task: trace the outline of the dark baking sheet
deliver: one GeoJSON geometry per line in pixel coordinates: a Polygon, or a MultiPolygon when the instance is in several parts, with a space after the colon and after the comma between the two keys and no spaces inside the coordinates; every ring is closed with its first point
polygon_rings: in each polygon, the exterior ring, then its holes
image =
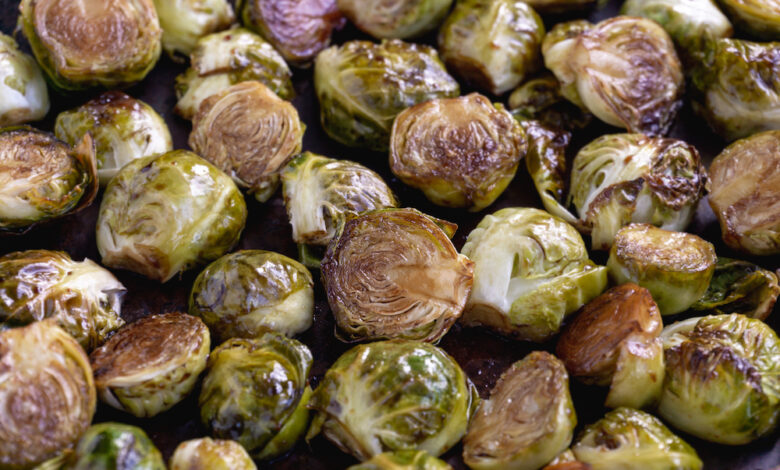
{"type": "MultiPolygon", "coordinates": [[[[313,89],[310,70],[294,70],[297,96],[293,101],[307,127],[303,149],[330,156],[358,161],[378,171],[389,183],[404,205],[416,207],[425,212],[457,223],[460,227],[453,241],[459,249],[469,232],[485,214],[510,206],[542,207],[523,164],[513,183],[494,205],[479,214],[433,206],[418,192],[401,184],[389,171],[386,155],[342,146],[327,138],[319,125],[319,108],[313,89]]],[[[458,361],[485,397],[505,368],[534,349],[552,349],[554,342],[540,346],[502,339],[480,329],[464,329],[457,324],[439,344],[458,361]]],[[[99,262],[94,230],[100,201],[100,195],[93,205],[82,212],[34,229],[22,237],[0,239],[0,255],[13,251],[37,248],[65,250],[76,259],[90,258],[99,262]]],[[[100,403],[95,420],[128,422],[143,427],[168,459],[179,442],[207,434],[200,423],[196,392],[169,411],[150,419],[137,419],[100,403]]],[[[150,314],[186,310],[188,293],[198,269],[162,285],[129,272],[114,272],[128,289],[121,313],[129,322],[150,314]]],[[[238,249],[266,249],[297,257],[282,199],[279,194],[264,205],[248,196],[249,218],[238,249]]],[[[770,470],[780,465],[780,431],[747,446],[731,447],[708,443],[681,433],[698,451],[707,469],[770,470]]],[[[187,67],[164,57],[143,82],[129,89],[127,93],[152,105],[168,122],[176,148],[186,148],[191,125],[171,112],[176,101],[173,91],[174,78],[187,67]]],[[[350,347],[333,338],[334,325],[318,275],[314,272],[317,282],[314,326],[299,338],[312,349],[314,357],[312,384],[316,384],[333,361],[350,347]]],[[[259,464],[260,469],[342,469],[356,462],[321,436],[308,443],[300,442],[292,453],[273,462],[259,464]]],[[[708,129],[686,104],[670,135],[688,141],[697,146],[708,164],[726,144],[708,129]]],[[[602,405],[606,389],[585,386],[572,380],[572,390],[580,426],[596,421],[606,411],[602,405]]],[[[690,230],[715,243],[719,255],[746,259],[723,245],[718,225],[708,205],[702,202],[690,230]]],[[[97,92],[63,96],[51,94],[52,108],[46,120],[33,125],[51,131],[56,115],[61,111],[76,106],[95,96],[97,92]]],[[[16,25],[18,0],[0,0],[0,31],[11,35],[16,25]]],[[[575,137],[571,153],[600,134],[618,130],[596,123],[575,137]]],[[[589,14],[592,21],[616,15],[621,2],[612,0],[605,9],[589,14]]],[[[466,469],[460,457],[462,447],[458,445],[442,457],[457,469],[466,469]]],[[[748,258],[772,271],[780,267],[780,257],[748,258]]],[[[348,26],[334,37],[337,43],[365,36],[348,26]]],[[[777,331],[780,324],[780,306],[767,321],[777,331]]],[[[603,265],[607,256],[597,252],[592,257],[603,265]]],[[[434,43],[435,37],[427,37],[422,42],[434,43]]],[[[28,49],[22,36],[16,38],[28,49]]]]}

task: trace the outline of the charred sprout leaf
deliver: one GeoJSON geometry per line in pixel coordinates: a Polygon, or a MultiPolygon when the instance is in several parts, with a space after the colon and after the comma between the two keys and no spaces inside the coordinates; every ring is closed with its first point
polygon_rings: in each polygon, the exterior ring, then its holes
{"type": "Polygon", "coordinates": [[[513,91],[509,98],[509,106],[514,117],[520,121],[536,120],[548,127],[569,131],[583,128],[591,122],[593,116],[566,100],[562,95],[558,81],[553,74],[546,73],[535,78],[529,80],[513,91]]]}
{"type": "Polygon", "coordinates": [[[107,185],[111,178],[125,165],[132,160],[173,150],[172,139],[167,125],[163,119],[152,107],[121,92],[107,92],[75,109],[60,113],[57,118],[54,130],[56,137],[72,146],[77,144],[89,132],[95,143],[99,179],[102,186],[107,185]]]}
{"type": "Polygon", "coordinates": [[[361,30],[379,39],[386,38],[408,39],[420,36],[435,29],[445,18],[454,0],[337,0],[338,7],[345,16],[361,30]]]}
{"type": "Polygon", "coordinates": [[[439,205],[451,207],[465,207],[472,211],[478,211],[492,204],[503,192],[515,176],[520,161],[525,154],[527,145],[523,129],[500,104],[493,105],[489,99],[476,93],[457,98],[432,100],[409,108],[399,114],[393,125],[390,144],[390,165],[392,172],[408,185],[421,189],[429,200],[439,205]]]}
{"type": "Polygon", "coordinates": [[[558,332],[565,317],[603,292],[607,284],[607,270],[589,260],[587,251],[580,235],[571,225],[543,211],[529,208],[506,208],[485,217],[471,233],[461,251],[474,262],[474,286],[462,320],[468,326],[484,325],[503,334],[520,339],[539,342],[545,341],[558,332]]]}
{"type": "Polygon", "coordinates": [[[17,43],[13,38],[0,33],[0,127],[20,124],[41,119],[47,114],[50,106],[46,83],[39,67],[33,58],[19,50],[17,43]]]}
{"type": "Polygon", "coordinates": [[[163,32],[162,37],[162,46],[168,54],[173,56],[177,53],[188,55],[192,52],[201,37],[226,29],[232,24],[235,18],[231,4],[226,0],[154,0],[155,6],[163,32]]]}
{"type": "Polygon", "coordinates": [[[780,412],[780,340],[775,332],[763,322],[737,314],[694,318],[668,326],[663,333],[666,364],[666,380],[658,411],[661,417],[678,429],[703,439],[722,444],[742,445],[769,434],[776,428],[780,412]]]}
{"type": "Polygon", "coordinates": [[[21,0],[19,22],[37,60],[55,87],[65,90],[77,90],[97,86],[109,88],[125,87],[141,81],[155,65],[161,53],[161,39],[162,32],[153,0],[114,0],[98,2],[83,0],[21,0]]]}
{"type": "Polygon", "coordinates": [[[317,412],[307,435],[308,440],[321,432],[340,448],[362,461],[387,451],[421,450],[438,457],[460,441],[477,406],[478,396],[476,390],[458,364],[443,350],[430,344],[414,341],[392,340],[359,345],[344,353],[327,372],[312,397],[309,407],[317,412]]]}
{"type": "Polygon", "coordinates": [[[403,450],[392,452],[386,452],[376,455],[372,458],[360,464],[351,466],[346,470],[452,470],[451,466],[445,462],[437,458],[433,457],[425,451],[411,450],[403,450]]]}
{"type": "Polygon", "coordinates": [[[577,421],[569,389],[568,375],[562,363],[554,355],[536,350],[511,366],[501,377],[491,393],[490,399],[482,402],[464,440],[463,459],[470,468],[476,470],[536,470],[567,448],[571,442],[577,421]]]}
{"type": "Polygon", "coordinates": [[[377,44],[366,41],[352,41],[326,49],[319,54],[315,63],[314,84],[320,105],[322,126],[330,137],[346,145],[369,148],[380,151],[387,150],[393,121],[400,112],[409,107],[434,99],[459,96],[460,86],[447,72],[434,49],[427,46],[408,43],[396,39],[377,44]]]}
{"type": "Polygon", "coordinates": [[[110,183],[103,197],[97,224],[97,245],[104,265],[133,271],[162,282],[193,266],[213,261],[223,255],[237,243],[246,220],[247,212],[243,196],[230,178],[215,167],[191,152],[179,150],[160,155],[135,160],[125,166],[110,183]]]}
{"type": "Polygon", "coordinates": [[[169,462],[169,470],[257,470],[256,466],[247,452],[239,443],[231,440],[216,440],[207,437],[185,441],[179,444],[169,462]]]}
{"type": "Polygon", "coordinates": [[[66,457],[62,470],[165,470],[165,465],[161,454],[144,431],[139,427],[113,422],[106,422],[91,426],[80,439],[73,452],[66,457]]]}
{"type": "Polygon", "coordinates": [[[751,35],[766,39],[773,40],[780,39],[780,1],[776,0],[718,0],[719,4],[732,19],[738,28],[746,32],[751,35]]]}
{"type": "Polygon", "coordinates": [[[481,89],[496,95],[502,94],[518,86],[526,77],[541,68],[540,48],[545,31],[541,18],[527,3],[519,0],[462,0],[457,2],[456,6],[441,28],[438,41],[443,60],[451,70],[466,81],[481,89]]]}

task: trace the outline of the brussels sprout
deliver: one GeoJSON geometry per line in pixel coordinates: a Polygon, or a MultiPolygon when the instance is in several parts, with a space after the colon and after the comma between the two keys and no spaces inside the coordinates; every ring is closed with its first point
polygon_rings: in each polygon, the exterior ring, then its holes
{"type": "Polygon", "coordinates": [[[282,57],[273,47],[259,36],[246,29],[236,28],[230,30],[208,35],[199,40],[190,56],[191,66],[187,71],[176,78],[176,93],[178,101],[173,111],[187,119],[192,119],[205,99],[239,82],[254,80],[262,82],[281,98],[288,99],[293,97],[294,91],[291,79],[292,73],[282,57]]]}
{"type": "Polygon", "coordinates": [[[719,220],[724,242],[734,249],[756,255],[780,254],[780,220],[778,214],[780,204],[780,131],[767,131],[735,142],[714,159],[710,168],[711,189],[709,203],[719,220]]]}
{"type": "Polygon", "coordinates": [[[493,105],[488,98],[475,93],[457,98],[432,100],[409,108],[399,114],[393,125],[390,144],[390,165],[392,172],[408,185],[421,189],[429,200],[439,205],[453,207],[465,207],[472,211],[478,211],[492,204],[510,184],[526,151],[527,146],[522,126],[499,104],[493,105]]]}
{"type": "Polygon", "coordinates": [[[628,408],[619,408],[608,413],[599,421],[590,425],[581,433],[572,449],[577,459],[590,465],[593,470],[611,470],[615,469],[638,470],[701,470],[702,462],[693,448],[673,433],[659,420],[653,416],[644,412],[628,408]]]}
{"type": "Polygon", "coordinates": [[[399,40],[390,40],[377,44],[366,41],[349,41],[340,46],[333,46],[321,52],[315,61],[314,86],[320,105],[322,126],[330,137],[345,145],[370,148],[379,151],[387,150],[393,121],[399,113],[408,107],[434,99],[459,96],[459,84],[447,73],[435,50],[431,47],[403,42],[399,40]]]}
{"type": "Polygon", "coordinates": [[[323,283],[338,328],[335,335],[344,342],[374,339],[399,338],[435,342],[445,335],[461,315],[472,287],[473,277],[473,265],[466,256],[459,255],[449,238],[433,219],[413,209],[383,209],[365,213],[346,222],[340,235],[329,247],[321,266],[323,283]]]}
{"type": "Polygon", "coordinates": [[[542,47],[545,64],[556,76],[561,83],[561,92],[568,100],[589,111],[608,124],[653,136],[665,135],[671,126],[682,103],[684,80],[682,68],[669,35],[654,21],[641,18],[618,16],[593,25],[583,21],[559,24],[545,37],[542,47]]]}
{"type": "Polygon", "coordinates": [[[77,90],[98,86],[109,88],[126,87],[142,80],[155,65],[161,53],[161,31],[158,17],[153,0],[116,0],[87,3],[70,0],[22,0],[20,6],[19,25],[30,44],[35,57],[55,87],[64,90],[77,90]]]}
{"type": "Polygon", "coordinates": [[[0,128],[0,232],[22,233],[30,229],[35,224],[76,212],[91,204],[98,192],[97,164],[92,138],[87,135],[73,148],[58,140],[52,135],[24,126],[18,127],[0,128]]]}
{"type": "Polygon", "coordinates": [[[300,436],[305,432],[309,415],[307,407],[311,391],[307,384],[307,378],[312,362],[312,356],[307,347],[301,343],[277,333],[268,332],[257,338],[249,339],[233,338],[222,344],[212,352],[199,400],[201,421],[215,437],[222,439],[233,439],[239,443],[256,459],[269,459],[284,453],[293,447],[300,436]]]}
{"type": "Polygon", "coordinates": [[[207,437],[182,442],[177,447],[169,462],[170,470],[257,470],[256,466],[244,448],[237,442],[230,440],[215,440],[207,437]]]}
{"type": "Polygon", "coordinates": [[[91,426],[83,435],[76,446],[74,452],[66,457],[62,470],[165,470],[166,468],[161,454],[143,430],[135,426],[112,422],[107,422],[91,426]]]}
{"type": "Polygon", "coordinates": [[[585,463],[577,461],[576,458],[571,450],[567,449],[546,465],[542,470],[591,470],[591,466],[585,463]]]}
{"type": "Polygon", "coordinates": [[[582,110],[565,99],[561,94],[559,81],[551,74],[545,73],[524,83],[510,94],[508,105],[514,117],[521,122],[536,120],[548,127],[564,130],[571,130],[584,128],[592,121],[592,115],[582,110]]]}
{"type": "Polygon", "coordinates": [[[47,87],[40,69],[34,59],[21,51],[13,38],[0,33],[0,127],[20,124],[41,119],[47,114],[50,106],[47,87]]]}
{"type": "Polygon", "coordinates": [[[387,451],[421,450],[438,457],[460,441],[477,406],[478,400],[476,389],[456,362],[442,349],[427,343],[403,340],[390,340],[356,346],[340,356],[327,372],[312,397],[309,407],[317,412],[307,435],[309,440],[321,432],[340,448],[362,461],[387,451]]]}
{"type": "Polygon", "coordinates": [[[112,180],[104,194],[97,223],[97,246],[105,266],[128,269],[165,283],[178,273],[196,265],[217,259],[237,243],[246,220],[247,212],[243,196],[229,177],[207,162],[191,152],[179,150],[160,155],[134,160],[125,166],[112,180]]]}
{"type": "Polygon", "coordinates": [[[346,470],[452,470],[451,466],[445,462],[429,455],[427,452],[414,450],[401,450],[401,451],[381,453],[362,463],[351,466],[346,470]]]}
{"type": "Polygon", "coordinates": [[[463,457],[466,464],[473,470],[536,470],[567,448],[571,442],[577,421],[569,389],[568,375],[562,363],[548,352],[534,351],[522,360],[517,362],[504,372],[492,392],[489,400],[483,401],[464,439],[463,457]]]}
{"type": "Polygon", "coordinates": [[[154,0],[155,6],[163,32],[162,37],[162,44],[165,51],[173,57],[176,52],[188,55],[192,52],[201,37],[226,29],[232,24],[235,18],[231,4],[226,0],[154,0]]]}
{"type": "Polygon", "coordinates": [[[558,332],[565,317],[603,292],[607,284],[607,269],[590,261],[580,234],[569,224],[540,210],[528,208],[506,208],[485,217],[469,235],[461,252],[474,261],[474,286],[462,320],[468,326],[482,325],[519,339],[543,342],[558,332]]]}
{"type": "Polygon", "coordinates": [[[737,314],[694,318],[668,326],[663,332],[666,366],[666,379],[658,411],[661,417],[677,428],[692,435],[721,444],[736,445],[746,444],[760,437],[771,434],[776,427],[780,413],[780,340],[775,332],[763,322],[737,314]]]}
{"type": "Polygon", "coordinates": [[[417,37],[433,30],[443,21],[450,9],[454,0],[338,0],[337,4],[342,13],[361,30],[377,38],[392,38],[405,39],[417,37]]]}
{"type": "Polygon", "coordinates": [[[95,411],[96,395],[90,366],[86,354],[74,339],[52,321],[48,320],[34,323],[28,326],[0,332],[0,410],[0,467],[9,469],[28,468],[54,457],[73,444],[89,426],[95,411]]]}
{"type": "Polygon", "coordinates": [[[77,340],[84,349],[91,350],[103,343],[108,335],[123,325],[124,321],[120,316],[122,298],[127,290],[112,274],[89,259],[79,262],[73,261],[67,253],[47,250],[32,250],[13,253],[0,257],[0,330],[24,325],[52,317],[57,324],[77,340]]]}
{"type": "Polygon", "coordinates": [[[496,95],[502,94],[518,86],[526,76],[541,68],[540,46],[545,33],[544,24],[536,12],[525,2],[518,0],[462,0],[457,2],[456,6],[441,28],[438,40],[442,58],[449,68],[461,78],[479,88],[496,95]]]}
{"type": "Polygon", "coordinates": [[[279,173],[287,163],[291,159],[301,151],[305,125],[301,122],[294,106],[275,95],[268,87],[257,81],[245,81],[232,86],[204,100],[193,119],[193,128],[189,138],[189,144],[193,150],[230,175],[239,186],[248,188],[258,201],[265,202],[272,196],[279,184],[279,173]]]}
{"type": "Polygon", "coordinates": [[[660,396],[664,375],[663,343],[659,336],[663,327],[660,312],[649,291],[631,283],[612,288],[584,306],[562,332],[557,345],[556,352],[572,375],[586,383],[611,387],[605,404],[612,408],[623,406],[639,408],[655,404],[660,396]]]}
{"type": "Polygon", "coordinates": [[[780,2],[777,0],[718,0],[718,2],[739,28],[752,35],[766,39],[780,39],[780,2]]]}
{"type": "Polygon", "coordinates": [[[105,186],[121,168],[131,160],[173,150],[172,138],[164,120],[152,107],[121,92],[107,92],[75,109],[60,113],[56,119],[54,131],[57,138],[62,140],[72,146],[77,144],[88,131],[95,142],[99,178],[101,185],[105,186]]]}

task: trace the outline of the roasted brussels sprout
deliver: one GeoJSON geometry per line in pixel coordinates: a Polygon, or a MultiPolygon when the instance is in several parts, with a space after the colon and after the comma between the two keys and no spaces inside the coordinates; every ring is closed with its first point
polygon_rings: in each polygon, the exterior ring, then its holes
{"type": "Polygon", "coordinates": [[[461,252],[474,261],[474,286],[462,320],[466,325],[475,326],[482,325],[519,339],[541,342],[546,340],[558,332],[565,317],[603,292],[607,284],[607,269],[590,261],[580,234],[570,225],[544,211],[528,208],[506,208],[485,217],[469,235],[461,252]]]}
{"type": "Polygon", "coordinates": [[[377,44],[366,41],[349,41],[340,46],[333,46],[321,52],[315,61],[314,84],[320,105],[322,126],[330,137],[344,144],[384,151],[388,148],[392,124],[397,115],[406,108],[434,99],[459,96],[459,84],[447,73],[435,50],[431,47],[403,42],[399,40],[390,40],[377,44]]]}
{"type": "Polygon", "coordinates": [[[342,355],[326,373],[312,397],[309,408],[317,411],[306,439],[310,439],[321,432],[341,449],[362,461],[386,451],[421,450],[438,457],[463,438],[478,401],[476,389],[456,362],[442,349],[427,343],[403,340],[390,340],[356,346],[342,355]]]}
{"type": "Polygon", "coordinates": [[[535,120],[547,127],[563,130],[571,130],[583,128],[592,121],[592,115],[584,111],[564,98],[561,94],[559,81],[552,74],[545,73],[525,82],[510,94],[508,105],[514,117],[521,122],[535,120]]]}
{"type": "Polygon", "coordinates": [[[570,101],[588,110],[601,120],[611,125],[652,136],[665,135],[671,126],[682,103],[684,80],[682,68],[669,35],[654,21],[641,18],[617,16],[592,25],[584,21],[558,24],[545,38],[542,47],[545,64],[556,76],[561,83],[561,93],[570,101]]]}
{"type": "Polygon", "coordinates": [[[89,426],[96,408],[96,395],[91,370],[87,356],[75,340],[51,320],[32,323],[28,326],[0,332],[0,429],[0,467],[9,469],[28,468],[54,457],[67,448],[73,445],[89,426]]]}
{"type": "Polygon", "coordinates": [[[667,326],[663,332],[666,366],[666,379],[658,411],[661,417],[678,429],[701,438],[722,444],[741,445],[771,433],[776,428],[780,412],[780,340],[775,332],[763,322],[737,314],[694,318],[667,326]]]}
{"type": "Polygon", "coordinates": [[[0,127],[20,124],[41,119],[47,114],[50,105],[46,83],[39,67],[33,58],[22,52],[13,38],[0,33],[0,127]]]}
{"type": "Polygon", "coordinates": [[[309,414],[307,406],[311,391],[307,385],[307,378],[312,362],[312,356],[307,347],[301,343],[277,333],[268,332],[257,338],[249,339],[233,338],[222,344],[211,353],[199,400],[201,421],[215,437],[222,439],[233,439],[239,443],[256,459],[269,459],[287,452],[306,430],[309,414]]]}
{"type": "Polygon", "coordinates": [[[162,38],[162,44],[165,51],[172,56],[178,53],[189,55],[196,46],[198,39],[209,34],[226,29],[232,24],[235,18],[231,4],[226,0],[154,0],[155,7],[159,17],[160,25],[163,31],[162,38]]]}
{"type": "Polygon", "coordinates": [[[239,238],[247,216],[246,206],[242,194],[228,176],[192,152],[178,150],[160,155],[134,160],[125,166],[112,180],[104,194],[97,223],[97,244],[104,266],[127,269],[159,281],[164,282],[190,267],[217,259],[235,245],[239,238]]]}
{"type": "Polygon", "coordinates": [[[752,263],[726,258],[718,258],[713,277],[705,294],[691,306],[692,310],[721,314],[739,313],[752,318],[763,320],[767,318],[772,311],[780,291],[777,275],[752,263]]]}
{"type": "Polygon", "coordinates": [[[83,435],[76,446],[74,452],[66,457],[62,470],[165,470],[166,468],[161,454],[147,435],[141,428],[125,424],[112,422],[106,422],[91,426],[83,435]]]}
{"type": "Polygon", "coordinates": [[[97,86],[112,88],[129,86],[143,79],[156,63],[161,53],[161,39],[162,32],[153,0],[115,0],[87,3],[70,0],[21,0],[19,24],[31,46],[34,55],[54,86],[64,90],[77,90],[97,86]]]}
{"type": "Polygon", "coordinates": [[[463,458],[468,467],[475,470],[537,470],[567,448],[571,442],[577,421],[569,389],[568,375],[562,363],[548,352],[534,351],[505,371],[492,391],[490,399],[482,402],[464,440],[463,458]]]}
{"type": "Polygon", "coordinates": [[[230,440],[215,440],[207,437],[182,442],[177,447],[169,462],[170,470],[257,470],[256,466],[244,448],[237,442],[230,440]]]}
{"type": "Polygon", "coordinates": [[[780,2],[777,0],[718,0],[718,2],[739,28],[752,35],[766,39],[780,39],[780,2]]]}
{"type": "Polygon", "coordinates": [[[91,204],[98,190],[97,164],[92,137],[86,136],[74,147],[70,147],[49,134],[25,126],[0,129],[0,208],[0,232],[22,233],[30,229],[35,224],[76,212],[91,204]]]}
{"type": "Polygon", "coordinates": [[[433,219],[413,209],[384,209],[369,212],[348,221],[337,239],[330,244],[322,263],[322,279],[337,326],[336,336],[343,341],[357,341],[373,339],[398,338],[435,342],[445,335],[461,315],[472,287],[473,277],[473,265],[466,256],[459,255],[448,236],[433,219]]]}
{"type": "Polygon", "coordinates": [[[611,387],[605,405],[614,408],[624,406],[634,408],[640,408],[655,404],[660,397],[664,374],[664,362],[663,345],[660,335],[663,327],[660,312],[649,291],[635,284],[627,283],[611,289],[584,306],[563,331],[558,341],[556,351],[571,375],[587,383],[611,387]]]}
{"type": "Polygon", "coordinates": [[[362,463],[351,466],[346,470],[452,470],[451,466],[445,462],[434,457],[424,451],[410,450],[401,450],[401,451],[381,453],[362,463]]]}
{"type": "Polygon", "coordinates": [[[572,448],[577,459],[590,465],[593,470],[611,470],[619,468],[629,470],[664,470],[668,469],[685,470],[701,470],[702,462],[693,448],[673,433],[659,420],[648,413],[628,408],[619,408],[608,413],[599,421],[586,427],[572,448]]]}
{"type": "Polygon", "coordinates": [[[540,47],[545,33],[544,24],[536,12],[525,2],[518,0],[459,0],[440,30],[438,42],[442,58],[449,68],[466,81],[481,89],[496,95],[502,94],[518,86],[526,76],[533,73],[541,67],[540,47]]]}
{"type": "Polygon", "coordinates": [[[457,98],[432,100],[406,109],[398,115],[392,128],[390,147],[390,165],[392,172],[408,185],[421,189],[429,200],[439,205],[453,207],[465,207],[472,211],[478,211],[492,204],[512,181],[527,147],[524,133],[519,123],[499,104],[493,105],[488,98],[475,93],[457,98]]]}
{"type": "Polygon", "coordinates": [[[163,119],[152,107],[121,92],[107,92],[75,109],[60,113],[56,120],[54,130],[56,137],[72,146],[77,144],[88,131],[95,142],[98,171],[98,175],[101,185],[105,186],[122,167],[132,160],[173,150],[172,139],[167,125],[163,119]]]}
{"type": "Polygon", "coordinates": [[[345,16],[361,30],[377,38],[391,38],[406,39],[420,36],[435,29],[445,18],[454,0],[337,0],[338,7],[345,16]]]}

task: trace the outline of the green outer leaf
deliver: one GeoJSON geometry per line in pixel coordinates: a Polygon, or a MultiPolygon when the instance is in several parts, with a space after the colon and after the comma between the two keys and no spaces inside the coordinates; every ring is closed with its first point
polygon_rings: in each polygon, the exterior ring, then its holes
{"type": "Polygon", "coordinates": [[[717,262],[712,280],[705,294],[691,306],[692,310],[707,312],[711,314],[722,314],[739,313],[749,317],[764,320],[770,314],[780,292],[777,275],[752,263],[726,258],[719,258],[717,262]]]}

